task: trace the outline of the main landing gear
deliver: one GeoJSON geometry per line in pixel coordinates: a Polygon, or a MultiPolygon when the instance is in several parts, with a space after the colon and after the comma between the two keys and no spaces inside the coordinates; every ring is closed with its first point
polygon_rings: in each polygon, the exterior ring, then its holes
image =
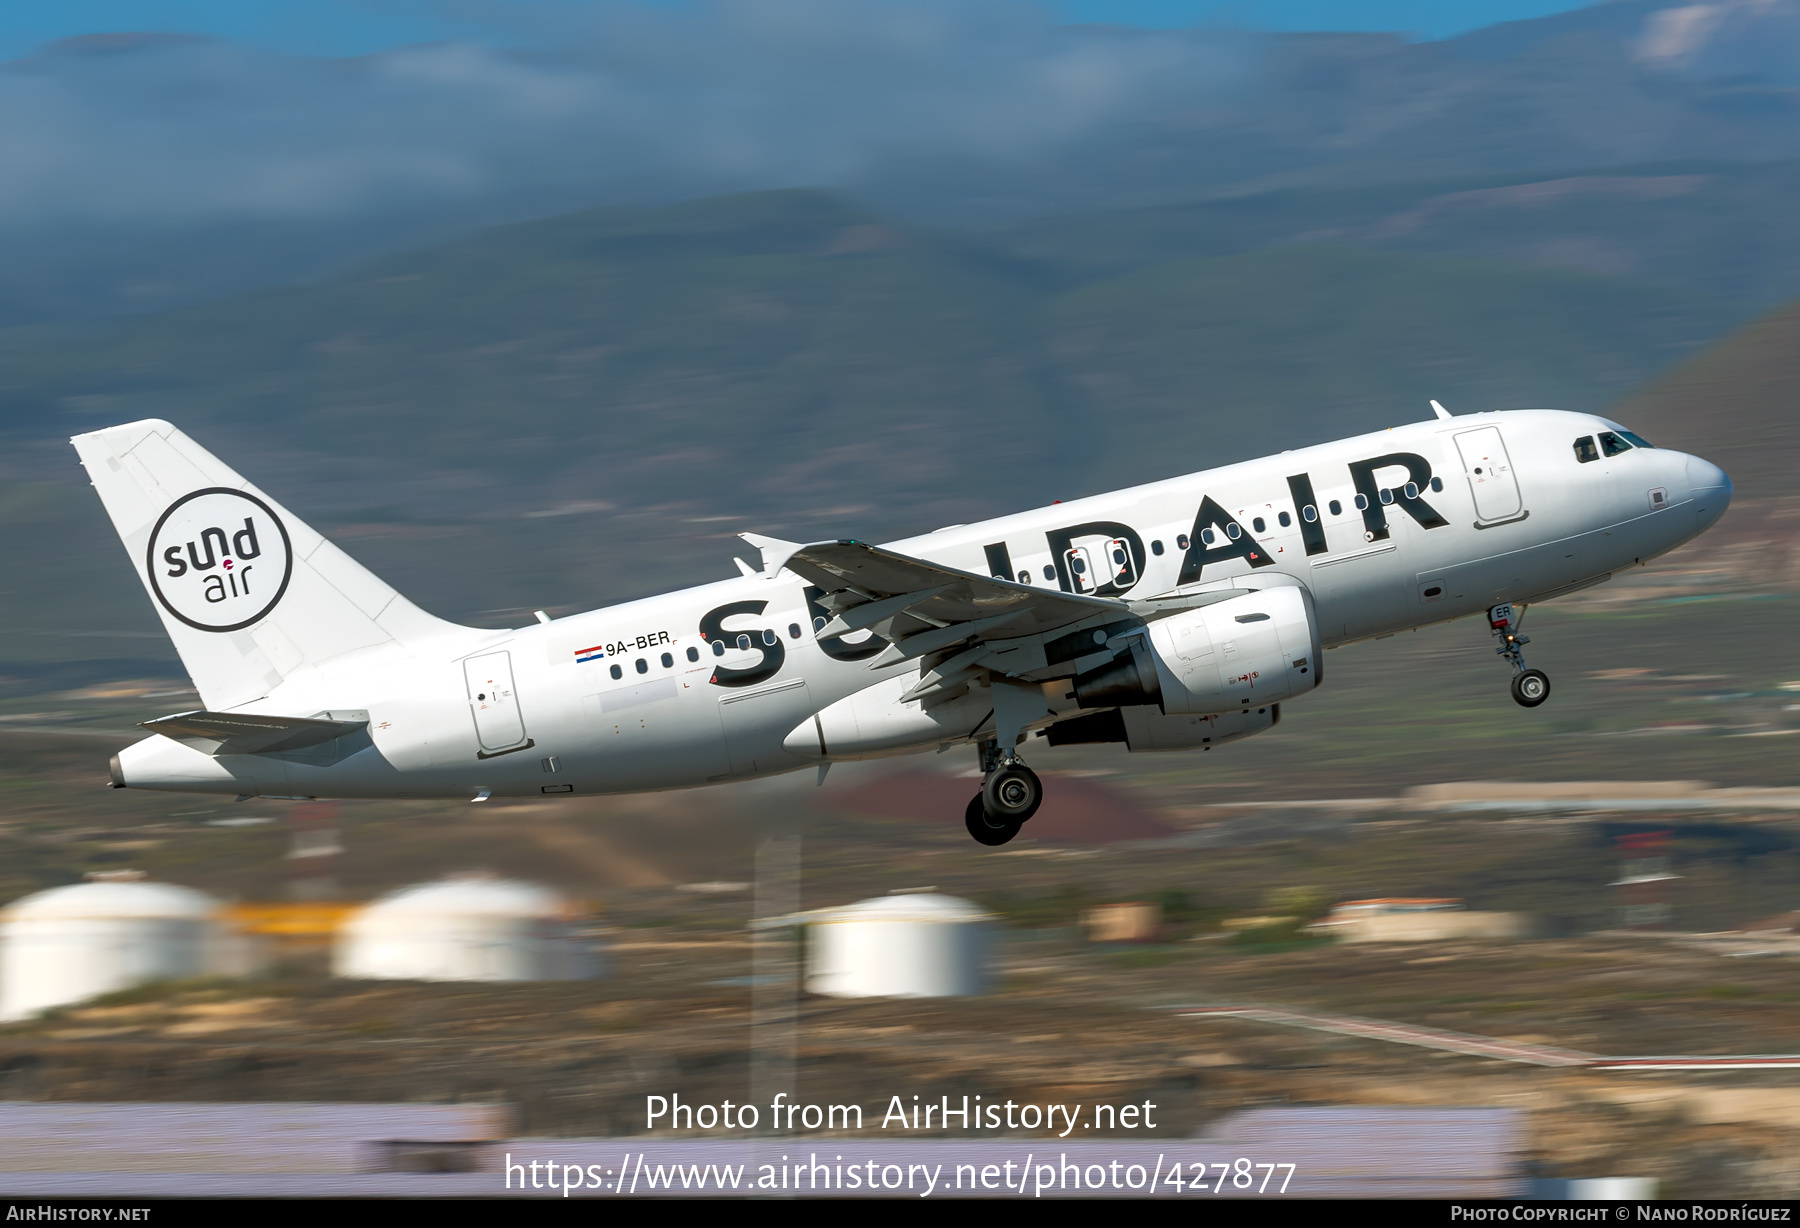
{"type": "Polygon", "coordinates": [[[1521,648],[1531,640],[1518,633],[1525,608],[1508,604],[1502,604],[1489,608],[1488,615],[1491,632],[1502,641],[1496,652],[1505,658],[1514,671],[1510,692],[1515,702],[1524,707],[1535,707],[1546,701],[1550,693],[1550,682],[1545,672],[1525,667],[1521,648]]]}
{"type": "Polygon", "coordinates": [[[1003,845],[1016,836],[1024,823],[1035,814],[1042,801],[1042,785],[1037,775],[1011,752],[1001,753],[992,741],[981,746],[981,760],[985,775],[982,789],[969,803],[965,812],[965,826],[977,843],[989,846],[1003,845]]]}

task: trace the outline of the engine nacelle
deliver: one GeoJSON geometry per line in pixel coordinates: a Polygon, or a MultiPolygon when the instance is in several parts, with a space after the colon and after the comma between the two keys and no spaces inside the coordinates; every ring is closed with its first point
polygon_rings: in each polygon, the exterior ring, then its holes
{"type": "Polygon", "coordinates": [[[1166,715],[1144,707],[1120,709],[1128,748],[1132,752],[1188,750],[1213,746],[1247,737],[1270,729],[1280,721],[1280,705],[1273,703],[1248,711],[1199,716],[1184,714],[1166,715]]]}
{"type": "Polygon", "coordinates": [[[1264,707],[1310,691],[1320,682],[1322,646],[1309,592],[1302,587],[1284,586],[1247,594],[1152,622],[1117,660],[1074,679],[1075,694],[1084,708],[1157,704],[1165,714],[1206,715],[1264,707]]]}
{"type": "Polygon", "coordinates": [[[1199,716],[1184,714],[1167,715],[1143,706],[1122,708],[1063,721],[1048,728],[1046,738],[1051,745],[1124,742],[1130,752],[1173,751],[1204,749],[1263,732],[1280,722],[1280,704],[1271,704],[1246,711],[1199,716]]]}

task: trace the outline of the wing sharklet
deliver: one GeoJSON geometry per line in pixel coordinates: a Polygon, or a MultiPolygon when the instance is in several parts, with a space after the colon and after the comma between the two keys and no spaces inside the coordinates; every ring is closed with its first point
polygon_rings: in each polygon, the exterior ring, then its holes
{"type": "Polygon", "coordinates": [[[765,578],[774,579],[794,553],[804,548],[803,544],[750,532],[738,533],[740,538],[758,550],[764,566],[762,574],[765,578]]]}

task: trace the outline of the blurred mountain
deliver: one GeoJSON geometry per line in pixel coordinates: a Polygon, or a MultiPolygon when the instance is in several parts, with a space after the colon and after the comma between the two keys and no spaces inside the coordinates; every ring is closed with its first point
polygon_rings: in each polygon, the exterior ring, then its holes
{"type": "Polygon", "coordinates": [[[1758,320],[1622,399],[1614,415],[1656,442],[1702,454],[1724,467],[1735,482],[1734,503],[1778,499],[1800,502],[1800,303],[1791,304],[1758,320]]]}
{"type": "MultiPolygon", "coordinates": [[[[1405,191],[1364,222],[1382,244],[1461,252],[1496,212],[1538,218],[1515,238],[1535,255],[1564,245],[1554,263],[1664,278],[1635,266],[1650,246],[1614,243],[1603,218],[1612,203],[1663,219],[1678,248],[1746,221],[1753,242],[1792,199],[1757,165],[1800,157],[1800,0],[1619,1],[1425,44],[1386,34],[1284,34],[1057,25],[1049,13],[999,0],[917,7],[858,1],[797,7],[748,0],[734,5],[540,7],[512,46],[410,46],[345,61],[291,56],[202,38],[123,33],[65,40],[0,70],[0,329],[34,341],[45,327],[155,312],[337,272],[377,255],[587,207],[665,202],[812,184],[847,193],[904,224],[961,227],[1201,202],[1222,207],[1281,188],[1319,191],[1436,183],[1446,199],[1411,217],[1405,191]],[[1636,178],[1705,178],[1705,185],[1586,190],[1574,181],[1675,162],[1636,178]],[[1565,186],[1531,201],[1461,194],[1544,180],[1565,186]],[[1724,221],[1710,224],[1701,203],[1725,202],[1724,221]]],[[[1755,281],[1753,256],[1716,275],[1755,281]]],[[[1676,276],[1702,276],[1706,261],[1693,259],[1676,276]]],[[[1322,214],[1312,225],[1341,230],[1344,220],[1322,214]]]]}
{"type": "Polygon", "coordinates": [[[1730,300],[1771,307],[1800,293],[1800,224],[1790,202],[1800,198],[1800,161],[1753,164],[1680,163],[1533,178],[1512,176],[1396,183],[1357,188],[1286,188],[1162,206],[1077,215],[1018,224],[986,232],[987,240],[1015,256],[1065,267],[1082,279],[1189,256],[1217,256],[1297,243],[1331,243],[1400,252],[1462,256],[1655,281],[1730,300]]]}
{"type": "Polygon", "coordinates": [[[108,334],[13,351],[0,365],[0,428],[41,437],[152,415],[259,456],[276,455],[299,486],[380,479],[386,496],[437,514],[525,513],[579,501],[813,517],[852,506],[885,528],[917,523],[923,508],[974,515],[1218,464],[1411,418],[1430,395],[1466,405],[1603,404],[1740,319],[1745,309],[1682,286],[1561,269],[1318,241],[1208,254],[1174,241],[1103,267],[1091,258],[1117,227],[1104,218],[1083,225],[1060,257],[1049,242],[1000,244],[897,226],[833,195],[795,190],[659,209],[598,211],[493,231],[471,240],[371,263],[344,277],[148,319],[108,334]]]}
{"type": "Polygon", "coordinates": [[[1715,0],[1699,3],[1670,3],[1666,0],[1612,0],[1540,19],[1502,24],[1463,35],[1450,43],[1459,51],[1487,61],[1504,61],[1532,53],[1559,41],[1585,38],[1623,48],[1635,63],[1651,71],[1694,80],[1726,80],[1777,87],[1800,86],[1800,3],[1795,0],[1715,0]]]}
{"type": "MultiPolygon", "coordinates": [[[[1693,574],[1711,573],[1705,585],[1752,593],[1800,590],[1800,304],[1788,304],[1741,329],[1627,396],[1611,412],[1614,417],[1657,443],[1702,455],[1722,466],[1734,481],[1733,505],[1716,529],[1683,553],[1693,574]]],[[[1771,660],[1787,651],[1784,643],[1770,646],[1771,660]]]]}
{"type": "MultiPolygon", "coordinates": [[[[1541,403],[1596,410],[1737,324],[1747,308],[1681,284],[1362,243],[1305,240],[1308,207],[1288,210],[1300,232],[1209,225],[1205,213],[1120,215],[985,236],[901,226],[832,194],[790,190],[663,208],[589,211],[376,261],[341,277],[147,318],[108,331],[0,352],[0,475],[8,479],[0,553],[0,624],[11,663],[166,661],[165,645],[65,441],[72,433],[152,415],[173,420],[427,607],[448,616],[508,626],[540,607],[566,612],[728,574],[734,532],[748,528],[795,538],[899,536],[1417,419],[1432,396],[1461,411],[1541,403]]],[[[1364,211],[1375,227],[1405,202],[1387,197],[1364,211]]]]}

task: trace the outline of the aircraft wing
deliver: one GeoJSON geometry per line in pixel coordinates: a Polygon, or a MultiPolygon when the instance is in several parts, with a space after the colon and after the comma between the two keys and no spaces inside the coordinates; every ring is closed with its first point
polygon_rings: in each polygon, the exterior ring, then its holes
{"type": "Polygon", "coordinates": [[[784,558],[784,567],[823,589],[822,603],[837,616],[817,633],[821,638],[869,628],[894,645],[871,665],[885,665],[936,651],[975,637],[987,640],[1038,635],[1100,616],[1128,617],[1131,609],[1123,602],[1044,589],[947,567],[851,539],[803,545],[784,558]]]}

